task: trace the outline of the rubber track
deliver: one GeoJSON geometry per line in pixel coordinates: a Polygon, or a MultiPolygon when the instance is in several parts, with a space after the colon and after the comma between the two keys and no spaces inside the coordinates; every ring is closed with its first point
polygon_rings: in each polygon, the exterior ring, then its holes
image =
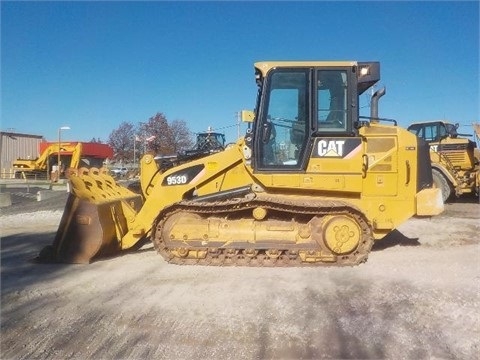
{"type": "MultiPolygon", "coordinates": [[[[152,234],[152,242],[159,253],[170,263],[182,265],[240,266],[269,267],[316,266],[354,266],[366,261],[374,241],[370,226],[361,211],[357,208],[343,201],[321,200],[294,200],[281,196],[263,196],[253,199],[245,198],[214,202],[183,201],[172,205],[159,213],[152,234]],[[228,254],[228,248],[220,248],[213,254],[209,251],[206,257],[202,259],[196,259],[177,257],[172,254],[161,237],[162,227],[167,218],[177,212],[183,211],[203,215],[223,215],[234,214],[239,211],[256,207],[262,207],[268,210],[282,211],[292,217],[296,214],[306,214],[314,216],[341,215],[348,215],[356,219],[361,228],[362,238],[358,247],[353,253],[337,256],[336,262],[304,262],[298,255],[298,251],[307,251],[312,249],[296,249],[297,253],[281,248],[275,248],[283,252],[276,260],[266,255],[265,250],[260,250],[256,256],[250,257],[243,254],[242,249],[235,254],[228,254]]],[[[189,250],[204,250],[208,248],[189,248],[189,250]]]]}

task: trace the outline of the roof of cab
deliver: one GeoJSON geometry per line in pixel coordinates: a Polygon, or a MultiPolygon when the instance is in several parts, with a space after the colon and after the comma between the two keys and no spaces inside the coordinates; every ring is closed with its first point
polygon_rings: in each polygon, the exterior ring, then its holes
{"type": "Polygon", "coordinates": [[[359,63],[356,61],[261,61],[254,64],[255,68],[259,69],[262,73],[262,75],[266,75],[270,69],[280,67],[337,67],[355,66],[359,63]]]}

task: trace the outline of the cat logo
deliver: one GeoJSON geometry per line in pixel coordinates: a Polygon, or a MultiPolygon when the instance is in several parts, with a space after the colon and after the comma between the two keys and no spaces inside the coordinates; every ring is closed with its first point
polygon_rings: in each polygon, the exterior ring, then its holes
{"type": "Polygon", "coordinates": [[[318,155],[321,157],[342,157],[343,155],[343,147],[345,143],[345,140],[320,140],[318,143],[318,155]]]}
{"type": "Polygon", "coordinates": [[[316,158],[320,157],[325,158],[350,158],[362,151],[361,138],[316,138],[315,141],[314,148],[312,153],[312,157],[316,158]]]}

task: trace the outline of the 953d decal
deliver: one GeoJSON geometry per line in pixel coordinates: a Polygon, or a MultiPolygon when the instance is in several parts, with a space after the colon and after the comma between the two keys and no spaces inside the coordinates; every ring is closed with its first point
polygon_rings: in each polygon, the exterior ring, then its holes
{"type": "Polygon", "coordinates": [[[183,185],[187,184],[191,182],[203,171],[205,167],[202,163],[202,165],[197,165],[184,169],[175,172],[165,177],[162,182],[162,186],[170,186],[183,185]]]}

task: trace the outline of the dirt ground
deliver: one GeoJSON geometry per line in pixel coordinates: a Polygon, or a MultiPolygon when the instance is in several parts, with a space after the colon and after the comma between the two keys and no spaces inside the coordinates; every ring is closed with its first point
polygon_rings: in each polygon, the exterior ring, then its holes
{"type": "Polygon", "coordinates": [[[346,359],[480,359],[480,204],[465,201],[448,204],[443,215],[429,219],[411,219],[376,245],[366,263],[353,268],[263,268],[180,266],[168,264],[148,245],[136,252],[86,265],[38,264],[31,262],[43,246],[51,244],[61,216],[64,195],[59,194],[56,202],[15,201],[10,209],[0,211],[1,245],[1,359],[227,359],[316,359],[323,358],[346,359]]]}

